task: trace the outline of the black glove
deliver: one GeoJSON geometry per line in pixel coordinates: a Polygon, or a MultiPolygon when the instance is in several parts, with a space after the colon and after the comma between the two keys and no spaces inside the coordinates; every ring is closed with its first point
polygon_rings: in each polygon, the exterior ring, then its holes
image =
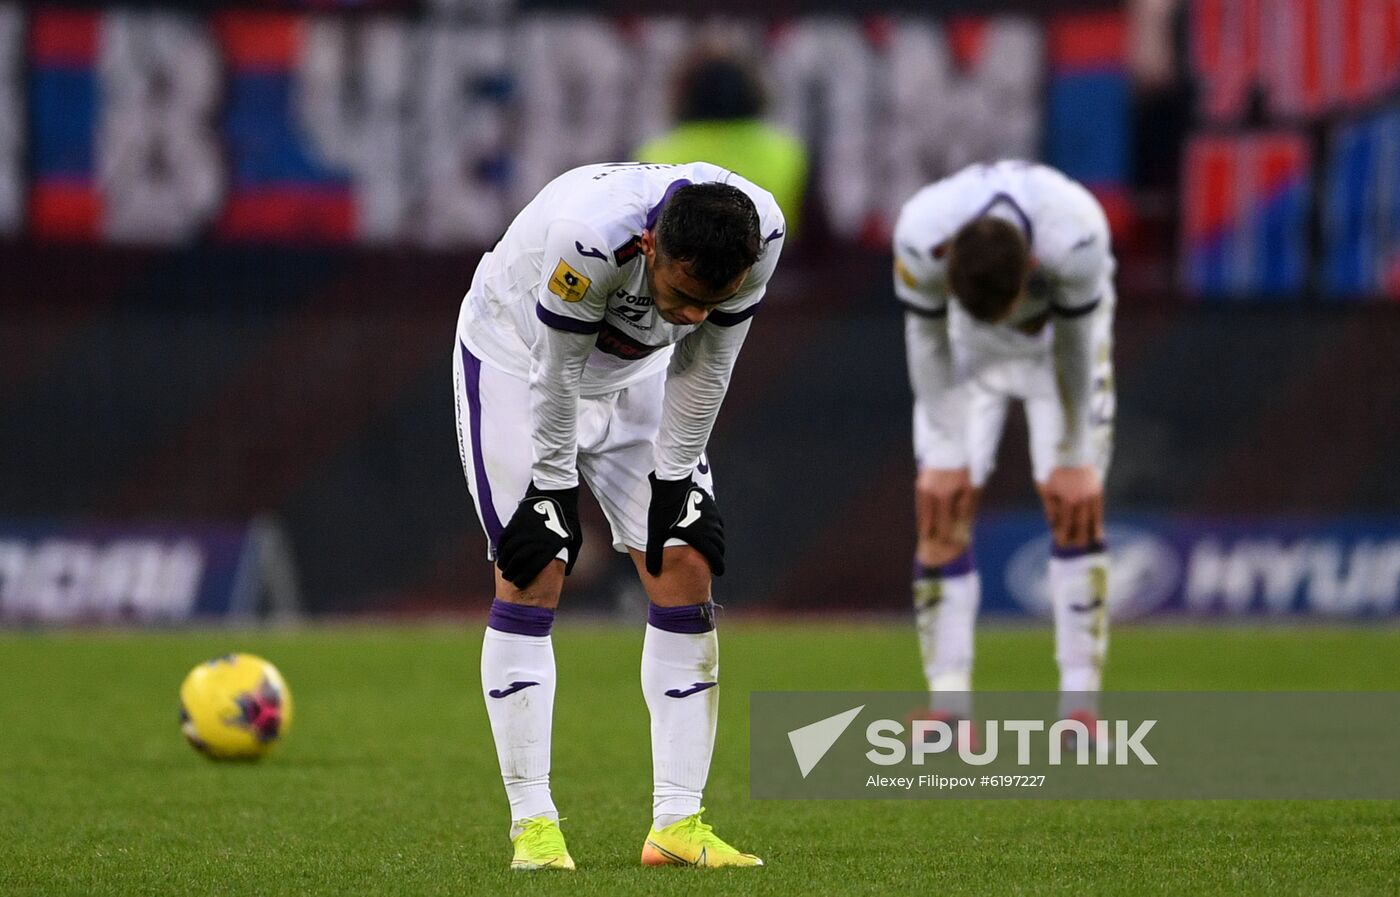
{"type": "Polygon", "coordinates": [[[689,477],[678,481],[658,480],[654,472],[648,476],[653,490],[648,515],[648,534],[646,556],[646,569],[652,576],[659,576],[662,570],[663,549],[667,540],[673,538],[682,540],[698,550],[708,562],[713,574],[719,576],[724,574],[724,543],[723,524],[715,500],[689,477]]]}
{"type": "Polygon", "coordinates": [[[579,487],[547,491],[539,489],[532,483],[502,532],[497,549],[497,563],[505,579],[521,589],[526,588],[557,555],[561,548],[568,548],[565,572],[570,573],[577,559],[582,540],[577,508],[579,487]]]}

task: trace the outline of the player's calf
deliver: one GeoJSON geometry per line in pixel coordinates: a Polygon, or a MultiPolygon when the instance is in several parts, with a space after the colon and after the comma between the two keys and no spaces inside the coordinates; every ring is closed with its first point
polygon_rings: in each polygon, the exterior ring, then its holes
{"type": "Polygon", "coordinates": [[[914,563],[912,589],[916,626],[932,709],[959,717],[969,717],[975,619],[980,599],[980,579],[971,549],[966,547],[956,554],[920,552],[914,563]],[[947,559],[933,566],[923,560],[929,556],[947,559]]]}
{"type": "Polygon", "coordinates": [[[641,663],[642,690],[650,714],[654,780],[653,827],[659,832],[698,814],[712,756],[717,724],[719,683],[718,640],[710,588],[709,561],[693,547],[667,547],[660,576],[648,575],[645,554],[634,549],[632,555],[650,599],[641,663]]]}
{"type": "Polygon", "coordinates": [[[1078,711],[1093,715],[1097,710],[1097,694],[1100,690],[1108,636],[1108,555],[1103,542],[1095,541],[1082,547],[1074,548],[1055,546],[1049,562],[1049,587],[1055,625],[1056,657],[1060,672],[1061,715],[1067,718],[1078,711]]]}

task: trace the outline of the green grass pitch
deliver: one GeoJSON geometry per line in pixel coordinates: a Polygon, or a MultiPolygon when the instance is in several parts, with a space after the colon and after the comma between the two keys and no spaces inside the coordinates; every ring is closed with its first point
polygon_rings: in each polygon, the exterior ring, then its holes
{"type": "MultiPolygon", "coordinates": [[[[637,859],[649,822],[650,767],[646,715],[637,682],[641,628],[562,623],[555,632],[559,679],[553,779],[578,873],[529,876],[508,873],[507,818],[478,683],[480,624],[389,627],[341,626],[274,631],[0,634],[0,895],[538,894],[1070,894],[1392,894],[1400,892],[1400,805],[1395,802],[1075,801],[758,802],[747,798],[747,693],[767,689],[916,689],[921,686],[912,631],[905,622],[722,622],[723,715],[705,815],[724,838],[767,859],[760,870],[641,869],[637,859]],[[294,730],[269,760],[257,765],[219,765],[197,756],[178,736],[176,690],[189,666],[230,649],[261,653],[280,665],[297,699],[294,730]]],[[[1116,689],[1400,689],[1400,628],[1201,628],[1150,626],[1116,630],[1107,685],[1116,689]]],[[[978,688],[1046,690],[1054,683],[1049,630],[986,628],[979,634],[978,688]]]]}

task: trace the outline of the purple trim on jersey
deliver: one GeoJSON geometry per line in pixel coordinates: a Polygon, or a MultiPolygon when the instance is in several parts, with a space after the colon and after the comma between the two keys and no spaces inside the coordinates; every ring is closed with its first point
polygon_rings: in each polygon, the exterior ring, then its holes
{"type": "Polygon", "coordinates": [[[477,493],[483,521],[493,554],[503,528],[494,506],[491,488],[484,463],[481,429],[481,409],[480,386],[481,361],[470,352],[465,343],[460,342],[469,412],[469,428],[477,493]]]}
{"type": "Polygon", "coordinates": [[[715,629],[713,601],[708,601],[702,604],[677,607],[661,607],[651,602],[648,613],[648,623],[655,628],[670,632],[686,634],[702,634],[715,629]]]}
{"type": "Polygon", "coordinates": [[[728,312],[717,310],[710,313],[707,320],[719,326],[726,327],[734,326],[753,317],[757,313],[760,303],[755,303],[737,312],[728,312]]]}
{"type": "Polygon", "coordinates": [[[926,565],[915,559],[913,566],[913,576],[915,580],[948,578],[967,574],[975,571],[975,559],[972,549],[968,548],[956,557],[942,565],[931,566],[926,565]]]}
{"type": "Polygon", "coordinates": [[[1091,542],[1085,547],[1068,547],[1052,546],[1052,557],[1065,560],[1103,553],[1107,550],[1104,542],[1091,542]]]}
{"type": "Polygon", "coordinates": [[[991,199],[978,213],[972,216],[972,220],[985,216],[998,204],[1003,202],[1008,203],[1019,220],[1025,235],[1028,247],[1034,242],[1033,226],[1029,217],[1012,196],[1003,192],[998,192],[991,199]]]}
{"type": "Polygon", "coordinates": [[[546,636],[550,634],[555,614],[554,609],[512,603],[496,598],[492,603],[488,619],[488,628],[503,632],[529,636],[546,636]]]}
{"type": "Polygon", "coordinates": [[[1083,306],[1076,308],[1065,307],[1052,302],[1050,306],[1051,311],[1057,316],[1067,318],[1075,318],[1087,315],[1097,309],[1101,302],[1101,297],[1096,297],[1093,301],[1083,306]]]}
{"type": "Polygon", "coordinates": [[[563,331],[581,334],[591,334],[596,333],[602,328],[602,321],[587,321],[566,316],[553,312],[537,302],[536,312],[538,319],[552,328],[563,331]]]}
{"type": "Polygon", "coordinates": [[[938,319],[946,317],[948,313],[947,306],[937,309],[929,309],[921,307],[913,303],[903,299],[898,299],[899,303],[904,306],[905,310],[918,316],[931,319],[938,319]]]}
{"type": "Polygon", "coordinates": [[[682,178],[672,182],[666,189],[661,198],[648,212],[645,224],[646,230],[654,230],[659,219],[664,206],[677,190],[692,183],[689,179],[682,178]]]}

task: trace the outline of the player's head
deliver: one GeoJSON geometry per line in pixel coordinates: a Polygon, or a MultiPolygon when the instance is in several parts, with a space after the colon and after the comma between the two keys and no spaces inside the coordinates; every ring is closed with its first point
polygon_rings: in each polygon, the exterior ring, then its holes
{"type": "Polygon", "coordinates": [[[734,296],[762,251],[759,217],[753,203],[742,190],[718,182],[682,186],[669,197],[655,227],[642,233],[642,249],[646,257],[649,284],[658,313],[666,320],[677,324],[700,324],[713,308],[734,296]]]}
{"type": "Polygon", "coordinates": [[[758,73],[748,61],[728,51],[702,47],[682,64],[675,79],[673,101],[679,122],[744,120],[761,117],[765,110],[766,98],[758,73]]]}
{"type": "Polygon", "coordinates": [[[998,217],[982,216],[963,226],[954,236],[949,247],[948,282],[953,294],[972,317],[982,322],[994,323],[1004,320],[1013,310],[1024,291],[1030,270],[1029,250],[1022,232],[1014,223],[998,217]]]}

